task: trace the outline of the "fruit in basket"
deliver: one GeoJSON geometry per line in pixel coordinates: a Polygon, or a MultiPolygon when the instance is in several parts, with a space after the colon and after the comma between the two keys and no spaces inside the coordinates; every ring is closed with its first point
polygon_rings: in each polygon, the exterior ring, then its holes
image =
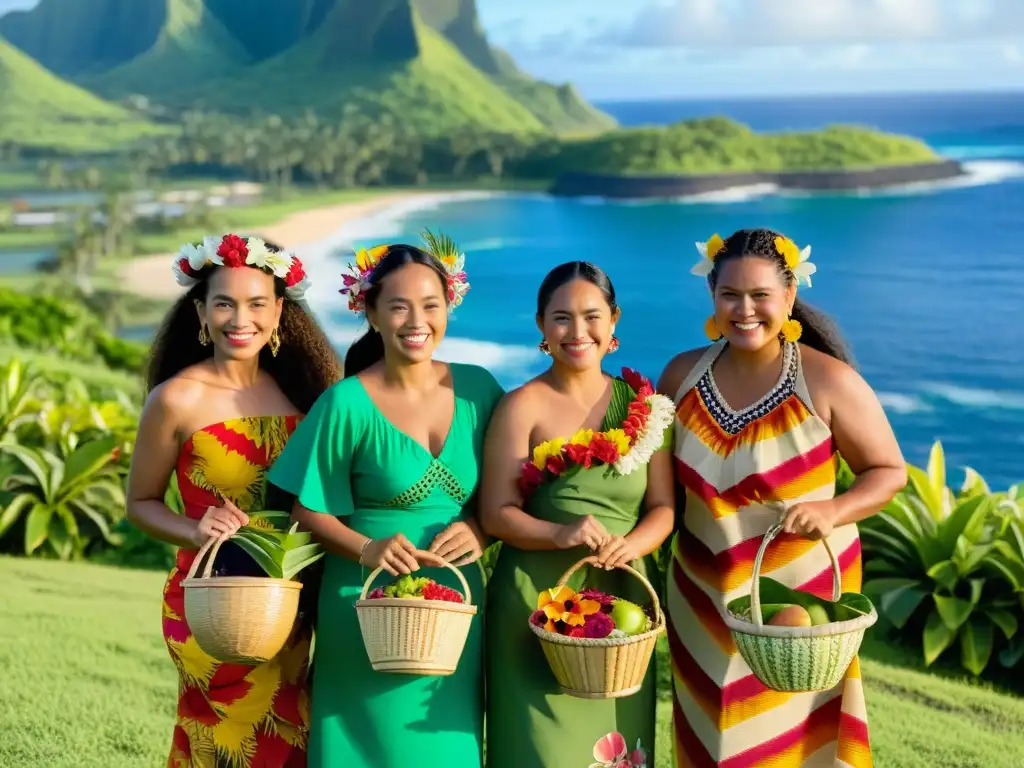
{"type": "Polygon", "coordinates": [[[648,616],[639,605],[623,599],[617,599],[613,601],[610,614],[616,629],[621,630],[626,637],[639,634],[647,630],[648,622],[648,616]]]}
{"type": "Polygon", "coordinates": [[[434,600],[459,603],[463,603],[463,597],[458,591],[442,585],[427,577],[413,577],[407,574],[401,577],[393,583],[383,588],[379,587],[375,589],[367,595],[367,599],[389,598],[434,600]]]}
{"type": "Polygon", "coordinates": [[[812,625],[812,617],[804,607],[799,605],[787,605],[776,612],[767,623],[774,626],[799,627],[808,627],[812,625]]]}
{"type": "Polygon", "coordinates": [[[811,618],[812,625],[816,626],[823,625],[830,623],[831,619],[825,607],[819,604],[812,604],[806,609],[811,618]]]}

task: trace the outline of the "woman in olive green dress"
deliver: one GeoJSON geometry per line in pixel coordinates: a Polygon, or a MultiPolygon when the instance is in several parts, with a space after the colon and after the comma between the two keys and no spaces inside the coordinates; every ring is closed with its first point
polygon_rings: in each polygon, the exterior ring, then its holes
{"type": "Polygon", "coordinates": [[[674,493],[669,450],[673,405],[633,371],[614,379],[601,370],[603,356],[619,347],[613,330],[620,316],[611,283],[601,269],[582,261],[557,266],[543,281],[538,296],[537,321],[544,338],[539,347],[553,358],[546,372],[509,394],[496,409],[486,442],[480,518],[486,532],[504,542],[487,590],[487,747],[489,768],[585,768],[593,762],[595,743],[608,733],[619,732],[631,749],[639,742],[654,766],[655,678],[653,663],[640,692],[626,698],[598,700],[577,698],[561,692],[527,621],[538,607],[539,592],[554,587],[562,574],[581,558],[596,553],[601,567],[580,568],[568,584],[574,589],[590,588],[598,601],[612,594],[646,606],[651,603],[642,583],[616,566],[625,563],[655,581],[655,568],[650,556],[673,531],[674,493]]]}
{"type": "Polygon", "coordinates": [[[434,362],[431,355],[446,331],[448,310],[460,301],[467,287],[459,253],[441,243],[429,252],[403,244],[360,252],[346,286],[352,310],[366,313],[372,328],[346,355],[346,378],[327,391],[316,403],[270,471],[270,481],[298,496],[293,517],[327,548],[316,630],[308,765],[344,768],[481,768],[483,746],[483,669],[482,616],[476,616],[457,670],[451,677],[425,677],[373,672],[365,650],[354,605],[370,572],[378,566],[395,576],[434,566],[424,574],[461,592],[461,584],[441,559],[461,568],[470,585],[474,604],[482,605],[481,569],[478,564],[483,538],[473,514],[485,429],[503,390],[482,367],[434,362]]]}

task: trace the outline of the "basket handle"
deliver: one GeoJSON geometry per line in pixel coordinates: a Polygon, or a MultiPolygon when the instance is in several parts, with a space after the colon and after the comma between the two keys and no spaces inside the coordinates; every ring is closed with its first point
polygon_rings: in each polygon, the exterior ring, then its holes
{"type": "MultiPolygon", "coordinates": [[[[463,589],[465,604],[471,604],[471,593],[469,585],[465,577],[459,569],[445,561],[442,565],[455,573],[461,583],[463,589]]],[[[364,583],[359,600],[365,600],[370,586],[376,577],[384,570],[383,566],[379,566],[371,572],[364,583]]]]}
{"type": "MultiPolygon", "coordinates": [[[[664,617],[659,598],[656,591],[645,576],[630,566],[626,565],[619,565],[616,567],[629,573],[642,583],[650,597],[655,610],[656,626],[664,625],[664,617]]],[[[598,556],[590,555],[579,560],[565,572],[559,580],[556,586],[564,586],[577,570],[585,565],[595,564],[599,562],[598,556]]]]}
{"type": "Polygon", "coordinates": [[[205,566],[203,570],[201,578],[211,578],[212,574],[212,566],[215,559],[224,540],[214,536],[209,538],[201,547],[193,561],[186,578],[191,579],[195,578],[199,567],[205,556],[205,566]]]}
{"type": "MultiPolygon", "coordinates": [[[[760,591],[760,572],[763,558],[769,545],[782,531],[782,524],[778,523],[770,528],[764,536],[754,561],[751,586],[751,622],[758,627],[763,627],[761,608],[760,591]]],[[[838,601],[842,595],[841,573],[838,561],[827,539],[820,539],[829,556],[833,570],[833,602],[838,601]]]]}

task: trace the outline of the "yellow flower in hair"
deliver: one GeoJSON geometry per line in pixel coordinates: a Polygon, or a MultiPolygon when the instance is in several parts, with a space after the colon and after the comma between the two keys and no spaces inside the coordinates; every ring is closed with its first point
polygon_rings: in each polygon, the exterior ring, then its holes
{"type": "Polygon", "coordinates": [[[723,240],[718,234],[714,234],[707,242],[703,243],[699,242],[695,244],[698,251],[701,257],[696,265],[691,268],[691,274],[703,277],[707,277],[713,269],[716,256],[724,249],[725,245],[723,240]]]}
{"type": "Polygon", "coordinates": [[[725,245],[723,239],[716,233],[706,242],[706,248],[707,258],[713,262],[720,251],[724,249],[725,245]]]}
{"type": "Polygon", "coordinates": [[[796,268],[800,261],[800,256],[799,249],[793,241],[785,237],[779,236],[774,239],[775,247],[780,256],[782,256],[789,270],[791,271],[796,268]]]}
{"type": "Polygon", "coordinates": [[[809,262],[811,247],[806,245],[802,250],[789,238],[781,236],[775,238],[774,244],[777,252],[783,258],[788,269],[794,274],[798,285],[802,282],[811,288],[811,280],[810,276],[816,272],[816,266],[809,262]]]}
{"type": "Polygon", "coordinates": [[[362,272],[368,271],[375,267],[387,253],[389,246],[385,244],[376,246],[368,250],[364,249],[360,249],[356,255],[356,266],[362,272]]]}

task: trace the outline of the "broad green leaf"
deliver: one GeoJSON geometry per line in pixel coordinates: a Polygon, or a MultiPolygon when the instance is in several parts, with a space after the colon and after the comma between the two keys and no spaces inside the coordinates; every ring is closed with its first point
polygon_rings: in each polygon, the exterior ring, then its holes
{"type": "Polygon", "coordinates": [[[73,499],[67,503],[73,508],[80,512],[92,521],[99,531],[101,536],[109,543],[114,543],[115,538],[111,531],[109,523],[104,514],[98,510],[81,500],[73,499]]]}
{"type": "Polygon", "coordinates": [[[1024,657],[1024,635],[1017,635],[1000,654],[999,659],[1001,665],[1007,668],[1014,668],[1024,657]]]}
{"type": "Polygon", "coordinates": [[[968,497],[976,495],[988,495],[992,492],[989,487],[981,475],[968,465],[965,469],[965,478],[960,490],[961,496],[968,497]]]}
{"type": "Polygon", "coordinates": [[[29,493],[22,493],[14,497],[0,513],[0,539],[9,527],[14,524],[24,510],[36,503],[37,498],[29,493]]]}
{"type": "Polygon", "coordinates": [[[927,574],[932,579],[940,586],[949,592],[953,592],[959,580],[959,575],[956,567],[951,560],[944,560],[928,569],[927,574]]]}
{"type": "Polygon", "coordinates": [[[16,458],[31,474],[38,485],[43,496],[47,496],[50,474],[50,467],[40,451],[31,449],[17,444],[0,444],[0,450],[8,453],[16,458]]]}
{"type": "Polygon", "coordinates": [[[955,597],[938,595],[936,593],[933,597],[935,603],[936,611],[948,629],[956,632],[971,614],[975,606],[970,601],[955,597]]]}
{"type": "Polygon", "coordinates": [[[880,608],[888,620],[896,627],[902,629],[923,601],[931,593],[915,580],[908,580],[905,584],[893,588],[882,596],[880,602],[880,608]]]}
{"type": "Polygon", "coordinates": [[[932,446],[929,455],[927,467],[927,473],[932,489],[941,494],[946,489],[946,466],[943,448],[940,441],[936,441],[932,446]]]}
{"type": "Polygon", "coordinates": [[[983,517],[989,514],[993,506],[992,500],[988,497],[979,496],[961,502],[945,520],[940,524],[937,538],[947,557],[955,550],[957,540],[972,523],[975,517],[983,517]]]}
{"type": "Polygon", "coordinates": [[[943,502],[943,495],[933,487],[930,479],[924,470],[908,464],[907,469],[909,482],[913,490],[925,505],[932,518],[937,521],[944,520],[948,513],[943,502]]]}
{"type": "Polygon", "coordinates": [[[76,449],[67,459],[65,471],[65,483],[70,484],[83,477],[94,473],[112,460],[112,454],[117,442],[115,436],[111,435],[106,437],[88,442],[76,449]]]}
{"type": "Polygon", "coordinates": [[[973,617],[964,624],[959,633],[961,648],[961,662],[966,669],[976,676],[980,675],[987,665],[992,653],[994,636],[993,625],[987,618],[973,617]]]}
{"type": "Polygon", "coordinates": [[[298,573],[319,560],[323,557],[324,553],[318,544],[308,544],[289,551],[284,556],[282,568],[283,578],[292,579],[298,573]]]}
{"type": "Polygon", "coordinates": [[[984,612],[991,619],[994,624],[1000,628],[1007,640],[1012,639],[1020,626],[1017,618],[1011,611],[998,609],[988,609],[984,612]]]}
{"type": "Polygon", "coordinates": [[[962,577],[966,577],[975,572],[978,568],[982,566],[989,557],[993,548],[993,544],[969,544],[964,536],[959,538],[957,547],[959,552],[961,548],[965,550],[965,555],[958,562],[957,567],[959,572],[962,577]]]}
{"type": "Polygon", "coordinates": [[[66,522],[59,514],[55,514],[51,518],[50,524],[45,541],[61,560],[66,560],[70,559],[74,551],[74,544],[75,538],[71,531],[67,529],[66,522]]]}
{"type": "Polygon", "coordinates": [[[245,537],[232,536],[231,540],[250,555],[257,564],[272,578],[283,578],[280,563],[280,559],[275,557],[263,547],[258,544],[256,540],[245,537]]]}
{"type": "Polygon", "coordinates": [[[931,612],[928,617],[923,633],[923,653],[926,666],[930,666],[949,646],[956,637],[956,631],[948,628],[937,612],[931,612]]]}
{"type": "Polygon", "coordinates": [[[912,542],[903,541],[892,535],[873,528],[864,528],[860,534],[865,543],[865,547],[872,551],[884,551],[893,559],[899,558],[900,561],[910,564],[920,562],[919,552],[915,549],[912,542]]]}
{"type": "Polygon", "coordinates": [[[30,511],[26,521],[24,545],[26,555],[32,554],[46,539],[50,521],[53,515],[53,508],[37,502],[30,511]]]}

